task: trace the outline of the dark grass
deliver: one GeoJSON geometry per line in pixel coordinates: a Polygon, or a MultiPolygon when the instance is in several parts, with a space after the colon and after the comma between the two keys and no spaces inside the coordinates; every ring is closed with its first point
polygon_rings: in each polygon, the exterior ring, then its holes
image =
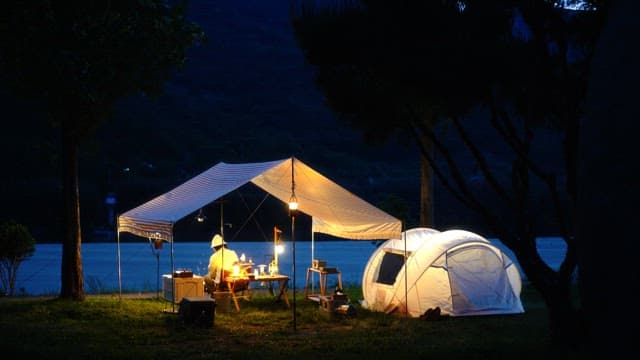
{"type": "Polygon", "coordinates": [[[356,300],[361,298],[360,288],[346,288],[357,314],[351,317],[326,313],[314,302],[307,300],[298,292],[294,332],[293,311],[282,302],[275,302],[266,294],[256,293],[251,301],[241,301],[241,312],[224,312],[218,304],[213,326],[203,328],[184,323],[176,312],[179,306],[157,298],[120,298],[116,296],[90,296],[83,302],[67,301],[54,298],[5,298],[0,301],[0,346],[2,353],[41,358],[200,359],[285,359],[289,358],[385,359],[500,359],[504,358],[537,359],[549,356],[546,309],[535,291],[526,286],[521,296],[527,312],[518,315],[461,317],[430,321],[367,311],[359,306],[356,300]]]}

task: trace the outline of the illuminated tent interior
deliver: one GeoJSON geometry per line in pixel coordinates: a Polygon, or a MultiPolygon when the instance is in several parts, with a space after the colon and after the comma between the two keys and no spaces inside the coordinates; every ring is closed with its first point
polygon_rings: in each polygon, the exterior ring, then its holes
{"type": "Polygon", "coordinates": [[[488,240],[472,232],[461,230],[450,230],[442,232],[428,228],[414,228],[404,232],[402,237],[391,238],[377,248],[368,261],[362,278],[363,306],[371,310],[389,313],[407,313],[412,317],[418,317],[424,314],[430,309],[440,308],[442,314],[453,316],[462,316],[524,313],[520,298],[521,286],[521,277],[516,264],[504,253],[488,240]]]}
{"type": "Polygon", "coordinates": [[[266,162],[231,164],[221,162],[173,189],[120,215],[117,222],[118,244],[118,267],[120,291],[121,291],[120,256],[120,233],[126,232],[142,237],[171,243],[171,261],[173,273],[173,229],[176,222],[212,202],[248,183],[252,183],[287,204],[294,196],[298,204],[298,211],[312,217],[312,233],[318,232],[346,239],[361,240],[385,239],[399,237],[403,231],[401,221],[393,217],[343,188],[294,157],[266,162]]]}

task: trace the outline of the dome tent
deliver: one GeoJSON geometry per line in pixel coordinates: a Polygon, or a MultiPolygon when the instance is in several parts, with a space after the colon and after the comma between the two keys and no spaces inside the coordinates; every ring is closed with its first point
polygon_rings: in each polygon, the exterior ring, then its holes
{"type": "Polygon", "coordinates": [[[402,239],[389,239],[376,249],[366,265],[362,281],[363,307],[374,311],[406,313],[412,317],[418,317],[430,309],[440,308],[442,314],[460,316],[524,313],[524,309],[520,300],[521,278],[516,264],[499,248],[486,239],[472,232],[461,230],[450,230],[442,232],[427,228],[415,228],[403,232],[402,239]],[[404,253],[407,259],[405,264],[404,253]]]}

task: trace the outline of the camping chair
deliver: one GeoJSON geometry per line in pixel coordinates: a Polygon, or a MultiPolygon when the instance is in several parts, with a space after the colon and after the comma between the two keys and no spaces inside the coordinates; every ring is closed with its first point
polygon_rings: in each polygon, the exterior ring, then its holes
{"type": "Polygon", "coordinates": [[[240,310],[238,299],[243,299],[250,300],[251,296],[250,279],[236,278],[231,277],[228,282],[227,278],[231,275],[231,271],[224,271],[224,280],[218,283],[211,277],[205,277],[205,291],[213,298],[215,298],[215,292],[229,292],[234,302],[237,311],[240,310]]]}
{"type": "MultiPolygon", "coordinates": [[[[224,280],[220,282],[216,281],[214,278],[207,276],[204,278],[205,286],[205,292],[209,293],[209,294],[213,295],[214,292],[219,291],[229,291],[227,281],[224,280]]],[[[226,279],[226,277],[230,274],[229,270],[224,272],[225,276],[224,279],[226,279]]]]}
{"type": "Polygon", "coordinates": [[[240,299],[251,300],[251,295],[250,280],[243,278],[237,278],[235,279],[230,279],[224,282],[227,289],[231,294],[233,300],[237,311],[240,311],[240,307],[238,301],[240,299]]]}

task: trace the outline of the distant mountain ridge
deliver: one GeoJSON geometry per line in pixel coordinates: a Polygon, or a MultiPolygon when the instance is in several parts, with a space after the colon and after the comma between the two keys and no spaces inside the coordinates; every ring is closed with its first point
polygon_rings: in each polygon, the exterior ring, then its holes
{"type": "MultiPolygon", "coordinates": [[[[373,148],[364,144],[359,133],[349,128],[325,106],[322,93],[314,87],[313,68],[305,63],[303,55],[296,43],[289,21],[289,0],[227,0],[221,1],[191,0],[190,16],[202,26],[210,40],[190,50],[185,68],[175,73],[161,98],[153,99],[140,95],[121,100],[115,113],[83,147],[80,170],[82,221],[86,241],[92,239],[95,229],[111,229],[104,200],[109,191],[117,195],[116,213],[124,212],[178,185],[219,162],[252,162],[276,160],[295,156],[348,190],[375,205],[392,196],[402,199],[408,207],[413,222],[418,223],[420,177],[418,152],[409,139],[397,139],[383,147],[373,148]]],[[[0,217],[13,217],[29,225],[41,241],[54,241],[59,238],[61,222],[59,214],[60,200],[57,154],[59,145],[54,131],[46,129],[42,116],[32,102],[17,101],[6,95],[0,98],[8,118],[18,119],[11,130],[0,135],[4,163],[11,172],[6,175],[0,194],[4,200],[0,217]]],[[[454,227],[467,229],[491,237],[477,216],[464,208],[436,183],[435,214],[438,230],[454,227]]],[[[248,213],[265,195],[249,188],[229,200],[224,215],[237,229],[247,218],[248,213]]],[[[217,230],[219,205],[213,204],[207,208],[214,223],[205,230],[193,228],[192,218],[179,221],[176,230],[197,233],[200,239],[217,230]]],[[[269,204],[259,216],[268,233],[270,225],[281,221],[279,204],[269,204]]],[[[245,229],[240,239],[249,240],[263,235],[253,220],[245,229]]],[[[483,141],[490,144],[496,139],[486,136],[483,141]]],[[[470,162],[462,167],[471,170],[475,164],[470,162]]]]}
{"type": "MultiPolygon", "coordinates": [[[[322,94],[313,86],[313,68],[305,64],[303,56],[297,46],[290,26],[287,0],[210,1],[192,0],[190,10],[193,20],[202,26],[208,37],[207,42],[190,50],[185,68],[178,71],[166,85],[165,94],[159,99],[137,96],[122,100],[115,113],[83,148],[80,171],[83,230],[106,227],[104,197],[112,190],[117,196],[116,212],[123,212],[166,191],[219,162],[250,162],[274,160],[295,156],[349,190],[373,203],[395,187],[408,194],[418,194],[417,155],[411,149],[394,143],[381,150],[364,145],[359,134],[339,122],[338,117],[324,106],[322,94]]],[[[41,218],[31,210],[37,208],[56,215],[59,206],[57,158],[58,144],[54,133],[39,118],[30,122],[19,123],[1,138],[7,138],[3,151],[13,169],[25,168],[14,174],[16,180],[3,187],[7,206],[3,206],[2,216],[15,216],[34,226],[42,240],[59,233],[60,217],[41,218]],[[27,150],[17,150],[26,143],[42,145],[41,137],[45,137],[47,146],[32,146],[27,150]],[[34,121],[43,129],[40,135],[33,135],[34,121]]],[[[40,117],[30,102],[17,102],[4,97],[10,117],[40,117]]]]}

